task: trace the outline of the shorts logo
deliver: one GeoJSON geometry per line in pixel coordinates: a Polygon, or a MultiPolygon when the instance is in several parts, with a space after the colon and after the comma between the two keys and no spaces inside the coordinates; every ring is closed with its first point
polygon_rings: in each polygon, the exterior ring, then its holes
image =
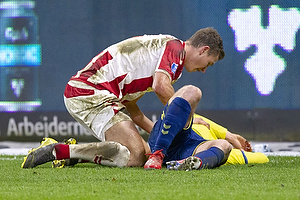
{"type": "Polygon", "coordinates": [[[175,78],[175,74],[178,67],[178,64],[174,63],[171,65],[171,70],[174,75],[175,78]]]}

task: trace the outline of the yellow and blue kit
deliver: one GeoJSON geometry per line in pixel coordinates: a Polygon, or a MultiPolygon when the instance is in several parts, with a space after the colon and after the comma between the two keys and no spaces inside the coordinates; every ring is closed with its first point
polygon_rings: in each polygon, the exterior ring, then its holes
{"type": "MultiPolygon", "coordinates": [[[[210,128],[209,130],[206,126],[199,124],[194,124],[192,125],[192,129],[199,135],[205,139],[208,140],[225,139],[227,131],[228,131],[226,128],[202,116],[195,114],[194,113],[194,118],[198,118],[200,117],[206,122],[210,124],[210,128]]],[[[238,164],[265,163],[269,162],[269,160],[267,156],[262,153],[258,152],[252,152],[242,151],[238,149],[232,149],[229,156],[227,162],[224,164],[238,164]]]]}
{"type": "Polygon", "coordinates": [[[199,169],[206,168],[213,168],[219,166],[225,162],[225,157],[223,151],[217,147],[212,147],[204,151],[198,153],[194,155],[195,151],[200,144],[208,140],[204,139],[193,130],[191,124],[186,128],[184,128],[189,116],[191,109],[189,104],[184,98],[176,97],[170,104],[165,106],[163,113],[159,119],[155,124],[149,137],[148,142],[152,153],[161,150],[164,156],[163,162],[165,163],[169,161],[181,160],[193,155],[201,159],[202,163],[199,169]]]}

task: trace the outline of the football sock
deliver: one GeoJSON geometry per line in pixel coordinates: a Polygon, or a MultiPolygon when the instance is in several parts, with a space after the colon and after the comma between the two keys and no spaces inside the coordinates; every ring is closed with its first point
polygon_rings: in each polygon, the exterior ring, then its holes
{"type": "Polygon", "coordinates": [[[160,129],[157,131],[160,131],[156,140],[156,142],[153,149],[152,148],[152,153],[158,150],[164,150],[161,152],[165,155],[168,148],[171,145],[172,141],[179,131],[181,131],[184,127],[187,121],[191,111],[191,108],[189,102],[184,99],[180,97],[176,97],[170,104],[171,105],[166,105],[166,106],[163,113],[163,118],[160,129]]]}
{"type": "Polygon", "coordinates": [[[223,162],[224,156],[224,152],[220,149],[217,147],[212,147],[207,150],[200,152],[193,156],[200,158],[202,162],[202,164],[200,168],[198,169],[202,169],[207,168],[209,169],[220,166],[223,162]]]}
{"type": "Polygon", "coordinates": [[[79,159],[78,158],[78,163],[89,163],[90,161],[89,160],[79,159]]]}
{"type": "Polygon", "coordinates": [[[70,158],[70,154],[69,145],[63,144],[57,144],[55,147],[55,152],[56,156],[55,154],[57,160],[66,159],[70,158]]]}

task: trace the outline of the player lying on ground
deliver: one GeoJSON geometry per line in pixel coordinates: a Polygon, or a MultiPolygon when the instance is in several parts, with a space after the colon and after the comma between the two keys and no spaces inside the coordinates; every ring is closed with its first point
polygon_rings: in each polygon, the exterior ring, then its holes
{"type": "Polygon", "coordinates": [[[200,115],[194,114],[193,124],[192,127],[193,131],[194,131],[205,139],[208,140],[224,139],[228,141],[228,142],[232,144],[233,148],[230,153],[227,162],[224,164],[238,164],[265,163],[269,162],[268,157],[262,153],[258,152],[251,152],[252,150],[251,144],[243,137],[237,134],[232,133],[225,128],[214,122],[200,115]],[[209,129],[208,127],[198,123],[198,120],[201,120],[200,122],[201,124],[203,120],[209,124],[209,129]]]}
{"type": "MultiPolygon", "coordinates": [[[[246,139],[239,135],[231,133],[227,129],[204,117],[196,114],[194,114],[194,118],[192,128],[193,131],[203,137],[204,139],[209,140],[224,139],[231,143],[234,148],[230,153],[227,162],[224,164],[242,164],[261,163],[265,163],[269,161],[267,157],[263,154],[259,152],[251,152],[252,149],[250,143],[246,139]],[[209,126],[203,124],[203,119],[209,126]]],[[[66,153],[64,158],[62,155],[58,156],[61,160],[52,160],[58,158],[51,155],[51,153],[47,161],[46,156],[38,156],[38,158],[42,157],[44,159],[42,161],[32,162],[26,163],[27,157],[25,159],[21,166],[25,168],[34,167],[39,164],[42,164],[49,161],[53,161],[52,167],[57,167],[72,166],[78,163],[83,162],[83,163],[90,162],[112,166],[116,166],[121,167],[125,166],[128,159],[128,151],[124,151],[118,155],[119,157],[111,154],[109,159],[102,159],[102,152],[94,153],[94,157],[87,156],[84,154],[76,154],[72,153],[73,158],[69,159],[70,155],[66,153]],[[121,159],[120,158],[120,156],[124,156],[121,159]],[[121,160],[115,160],[116,159],[120,159],[121,160]]],[[[39,149],[53,143],[58,143],[53,139],[49,138],[45,138],[42,142],[40,147],[31,151],[30,151],[29,155],[38,149],[39,149]]],[[[76,140],[67,140],[65,144],[76,144],[76,140]]],[[[94,152],[98,145],[90,145],[89,149],[90,148],[94,148],[94,152]]],[[[43,154],[47,153],[47,151],[43,150],[38,150],[43,154]]],[[[112,146],[116,145],[112,143],[112,146]]],[[[31,158],[34,156],[30,156],[31,158]]]]}
{"type": "MultiPolygon", "coordinates": [[[[152,153],[144,166],[144,169],[161,169],[163,162],[167,164],[167,169],[182,170],[190,170],[208,168],[215,168],[225,163],[232,148],[232,145],[227,141],[223,139],[208,141],[204,139],[192,130],[191,124],[195,110],[202,96],[201,90],[195,86],[189,85],[190,86],[185,86],[180,89],[174,94],[165,107],[161,116],[154,126],[150,135],[148,142],[152,153]]],[[[205,124],[208,128],[210,125],[200,118],[197,123],[205,124]]]]}

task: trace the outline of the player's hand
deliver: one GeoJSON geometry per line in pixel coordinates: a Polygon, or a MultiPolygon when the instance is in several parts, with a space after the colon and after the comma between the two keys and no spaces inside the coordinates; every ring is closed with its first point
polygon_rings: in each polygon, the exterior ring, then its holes
{"type": "Polygon", "coordinates": [[[241,145],[243,150],[246,151],[250,152],[252,151],[252,147],[250,142],[243,137],[239,135],[237,135],[237,139],[238,139],[241,145]]]}
{"type": "Polygon", "coordinates": [[[245,141],[245,148],[244,146],[245,151],[253,152],[252,151],[252,147],[249,141],[245,141]]]}
{"type": "Polygon", "coordinates": [[[210,130],[210,124],[204,121],[201,117],[196,117],[198,118],[194,118],[193,121],[194,124],[201,124],[205,126],[210,130]]]}

